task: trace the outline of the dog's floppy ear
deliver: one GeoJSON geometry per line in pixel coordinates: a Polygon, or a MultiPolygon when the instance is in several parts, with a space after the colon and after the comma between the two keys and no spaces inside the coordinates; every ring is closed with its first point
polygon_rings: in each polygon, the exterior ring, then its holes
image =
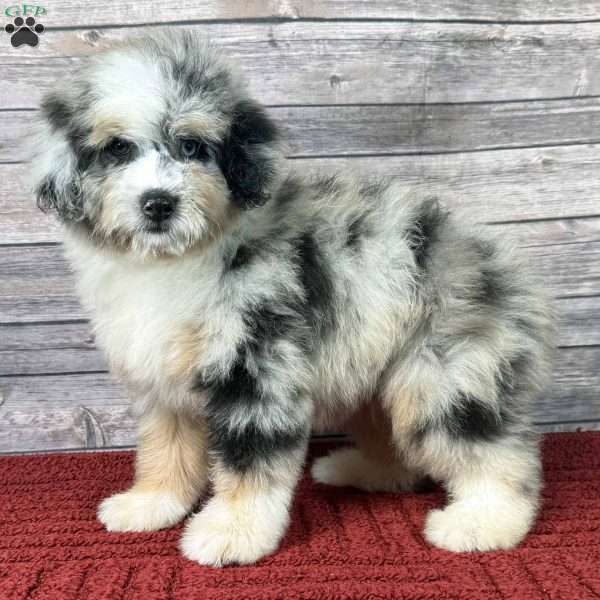
{"type": "Polygon", "coordinates": [[[262,205],[269,199],[271,186],[276,172],[276,162],[280,156],[276,146],[278,138],[277,128],[261,106],[250,100],[244,100],[237,103],[234,109],[232,122],[229,132],[220,149],[219,164],[231,192],[233,202],[244,210],[262,205]]]}
{"type": "Polygon", "coordinates": [[[44,212],[55,211],[62,221],[76,221],[82,218],[83,210],[77,161],[71,142],[74,135],[72,124],[75,109],[65,94],[55,91],[45,96],[41,105],[41,113],[42,121],[34,138],[36,146],[32,148],[31,172],[33,179],[32,184],[38,207],[44,212]]]}

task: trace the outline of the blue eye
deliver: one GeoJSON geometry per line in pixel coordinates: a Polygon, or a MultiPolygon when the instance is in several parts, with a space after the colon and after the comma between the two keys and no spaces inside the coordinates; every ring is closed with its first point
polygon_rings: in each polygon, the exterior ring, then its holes
{"type": "Polygon", "coordinates": [[[196,160],[205,161],[210,158],[209,150],[207,145],[201,141],[189,138],[185,138],[180,141],[180,152],[184,159],[189,160],[196,160]]]}
{"type": "Polygon", "coordinates": [[[195,140],[191,139],[184,139],[181,144],[181,149],[182,153],[185,158],[191,158],[195,157],[199,147],[199,143],[195,140]]]}

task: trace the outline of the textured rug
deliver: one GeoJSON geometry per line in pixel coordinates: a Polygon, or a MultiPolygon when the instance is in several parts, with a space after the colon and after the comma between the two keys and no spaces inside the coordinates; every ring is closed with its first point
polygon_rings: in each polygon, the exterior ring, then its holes
{"type": "Polygon", "coordinates": [[[0,458],[0,600],[80,600],[307,599],[316,600],[339,599],[576,599],[600,598],[600,432],[547,435],[543,446],[546,480],[543,514],[523,545],[514,551],[466,555],[456,555],[427,546],[421,534],[426,512],[444,502],[442,492],[403,495],[373,494],[318,485],[305,478],[300,485],[293,512],[292,525],[280,551],[253,567],[231,567],[220,570],[208,569],[182,559],[176,547],[182,528],[148,534],[108,534],[94,517],[99,500],[127,486],[132,476],[132,452],[6,457],[0,458]]]}

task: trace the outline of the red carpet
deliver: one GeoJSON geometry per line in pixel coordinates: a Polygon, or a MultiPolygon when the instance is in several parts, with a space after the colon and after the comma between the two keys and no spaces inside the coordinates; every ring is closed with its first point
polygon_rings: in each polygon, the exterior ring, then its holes
{"type": "Polygon", "coordinates": [[[104,497],[126,487],[132,476],[132,453],[109,453],[8,457],[0,458],[0,600],[80,600],[307,599],[501,599],[600,599],[600,433],[553,434],[546,438],[544,451],[547,482],[542,517],[523,545],[515,551],[472,555],[455,555],[426,546],[420,533],[427,510],[443,503],[442,493],[411,495],[366,494],[348,489],[335,489],[302,481],[295,506],[292,526],[280,551],[254,567],[231,567],[221,570],[206,569],[179,557],[177,544],[182,528],[150,534],[106,534],[95,518],[96,505],[104,497]]]}

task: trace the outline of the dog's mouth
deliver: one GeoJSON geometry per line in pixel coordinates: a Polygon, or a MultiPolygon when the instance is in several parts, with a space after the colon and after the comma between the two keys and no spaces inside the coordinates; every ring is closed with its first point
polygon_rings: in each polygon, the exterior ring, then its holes
{"type": "Polygon", "coordinates": [[[166,224],[153,224],[151,225],[146,225],[144,229],[144,232],[154,234],[163,234],[168,232],[169,228],[166,224]]]}

